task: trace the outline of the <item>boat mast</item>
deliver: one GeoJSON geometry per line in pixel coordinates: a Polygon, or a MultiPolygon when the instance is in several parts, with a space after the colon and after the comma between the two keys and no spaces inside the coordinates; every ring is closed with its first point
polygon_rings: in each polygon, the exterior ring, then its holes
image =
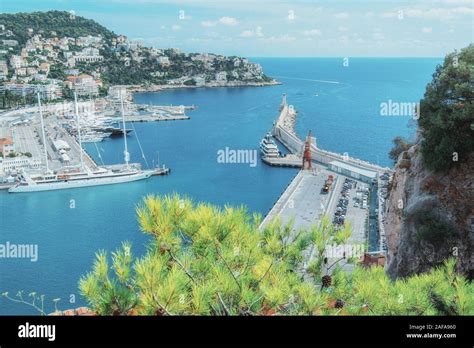
{"type": "Polygon", "coordinates": [[[124,110],[123,97],[122,93],[123,91],[121,88],[120,92],[120,96],[121,110],[123,129],[124,145],[124,159],[126,166],[127,169],[129,169],[129,163],[130,155],[128,151],[128,148],[126,134],[126,128],[124,110]]]}
{"type": "Polygon", "coordinates": [[[46,172],[49,173],[48,157],[47,150],[46,140],[44,124],[42,111],[40,94],[39,91],[37,94],[39,111],[41,124],[42,134],[44,151],[46,170],[46,172]]]}
{"type": "Polygon", "coordinates": [[[79,120],[79,116],[77,100],[77,95],[75,91],[74,93],[74,99],[75,111],[77,127],[78,134],[78,138],[80,150],[80,156],[81,170],[84,171],[83,152],[82,146],[81,129],[79,120]]]}

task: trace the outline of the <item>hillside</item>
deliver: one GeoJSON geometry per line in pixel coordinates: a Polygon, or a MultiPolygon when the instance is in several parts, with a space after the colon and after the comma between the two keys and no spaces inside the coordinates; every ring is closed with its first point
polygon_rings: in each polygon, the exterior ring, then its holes
{"type": "Polygon", "coordinates": [[[50,11],[46,12],[19,13],[13,14],[0,14],[0,24],[4,25],[6,30],[10,30],[13,34],[12,38],[18,41],[21,47],[30,37],[27,29],[33,29],[33,32],[41,34],[44,38],[63,37],[77,37],[90,35],[95,36],[100,35],[108,41],[117,36],[113,32],[107,29],[93,20],[71,14],[71,13],[63,11],[50,11]]]}
{"type": "Polygon", "coordinates": [[[81,97],[104,95],[111,85],[131,85],[152,88],[156,86],[192,87],[258,86],[276,84],[274,80],[264,74],[261,66],[251,62],[246,58],[208,53],[184,53],[176,48],[157,48],[144,46],[142,42],[131,40],[125,36],[116,34],[94,21],[62,11],[0,14],[0,80],[2,84],[0,88],[0,107],[7,108],[21,104],[37,91],[41,92],[45,99],[52,100],[72,98],[71,90],[75,90],[81,97]]]}
{"type": "Polygon", "coordinates": [[[456,257],[458,271],[467,275],[470,279],[474,278],[474,146],[474,87],[472,83],[474,79],[474,44],[458,52],[446,56],[443,66],[438,67],[421,103],[421,112],[417,140],[415,144],[400,154],[387,203],[385,226],[388,248],[388,274],[393,277],[402,277],[427,271],[450,257],[456,257]]]}

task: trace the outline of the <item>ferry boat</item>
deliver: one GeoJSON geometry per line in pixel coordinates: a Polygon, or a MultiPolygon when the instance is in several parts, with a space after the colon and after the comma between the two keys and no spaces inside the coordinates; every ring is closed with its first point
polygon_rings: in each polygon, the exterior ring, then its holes
{"type": "Polygon", "coordinates": [[[43,117],[41,107],[40,95],[38,93],[38,102],[42,133],[46,170],[45,172],[36,174],[23,171],[19,177],[19,182],[7,191],[11,193],[18,193],[44,191],[86,187],[124,183],[146,179],[153,175],[161,173],[168,173],[167,168],[160,169],[142,170],[140,164],[130,164],[126,137],[125,124],[125,120],[123,116],[123,105],[122,110],[124,145],[125,148],[124,153],[125,165],[108,168],[104,166],[92,171],[84,165],[82,143],[76,95],[75,94],[76,112],[76,117],[78,128],[78,137],[80,152],[80,169],[75,172],[59,173],[54,173],[49,170],[43,117]]]}
{"type": "Polygon", "coordinates": [[[260,143],[260,147],[261,155],[264,157],[280,157],[280,153],[276,144],[272,137],[271,133],[267,133],[260,143]]]}

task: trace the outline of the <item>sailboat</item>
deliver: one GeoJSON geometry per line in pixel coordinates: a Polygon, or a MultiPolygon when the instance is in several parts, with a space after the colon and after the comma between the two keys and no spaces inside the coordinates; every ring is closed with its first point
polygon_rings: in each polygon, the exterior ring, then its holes
{"type": "Polygon", "coordinates": [[[84,151],[82,147],[82,143],[76,94],[74,95],[75,101],[75,114],[78,127],[78,137],[80,156],[80,170],[75,172],[59,173],[55,173],[49,169],[43,116],[41,106],[40,94],[38,92],[38,103],[41,125],[46,169],[42,174],[31,174],[24,171],[19,175],[19,180],[17,184],[9,189],[8,192],[13,193],[31,192],[78,188],[105,185],[125,183],[130,182],[147,179],[153,175],[166,174],[170,171],[166,167],[144,170],[141,169],[141,165],[137,163],[129,163],[130,158],[127,143],[123,102],[121,99],[121,106],[124,141],[124,166],[110,166],[112,167],[100,166],[93,170],[84,165],[84,151]]]}

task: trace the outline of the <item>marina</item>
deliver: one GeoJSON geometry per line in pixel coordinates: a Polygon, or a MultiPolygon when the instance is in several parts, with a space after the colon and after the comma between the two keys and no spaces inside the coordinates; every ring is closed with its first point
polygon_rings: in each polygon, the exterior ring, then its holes
{"type": "MultiPolygon", "coordinates": [[[[382,221],[384,198],[378,195],[378,188],[381,178],[388,179],[392,174],[392,170],[375,165],[368,162],[335,153],[322,150],[316,146],[316,140],[309,133],[305,141],[300,139],[295,130],[296,117],[297,113],[294,107],[287,104],[286,95],[283,95],[280,112],[271,133],[290,153],[284,156],[278,155],[279,151],[274,149],[269,157],[266,152],[262,151],[261,158],[264,163],[272,166],[301,168],[261,222],[260,229],[264,228],[278,217],[283,225],[293,221],[292,236],[300,229],[309,229],[314,224],[318,225],[325,215],[331,218],[336,226],[342,227],[345,223],[349,223],[352,229],[352,234],[348,242],[353,245],[364,245],[364,251],[383,254],[386,248],[383,235],[378,222],[382,221]],[[368,202],[369,192],[371,193],[371,203],[368,202]]],[[[267,134],[262,140],[261,144],[276,144],[267,134]]],[[[306,266],[311,263],[312,253],[308,251],[305,262],[306,266]]],[[[351,265],[344,265],[345,270],[352,270],[351,265]]]]}
{"type": "MultiPolygon", "coordinates": [[[[1,274],[2,290],[14,294],[19,290],[40,292],[46,296],[45,305],[49,313],[55,310],[52,299],[62,298],[57,307],[69,309],[68,299],[72,293],[76,296],[76,307],[87,305],[77,292],[77,281],[90,267],[96,251],[101,248],[110,252],[119,247],[124,240],[131,241],[133,255],[141,256],[145,251],[143,246],[149,238],[138,229],[135,209],[145,196],[151,194],[163,195],[177,192],[190,197],[197,202],[210,202],[217,205],[247,206],[250,212],[256,212],[265,216],[297,173],[299,169],[271,167],[260,161],[256,167],[234,164],[223,165],[216,162],[216,151],[227,146],[237,149],[259,149],[259,143],[276,119],[282,92],[299,110],[294,132],[305,135],[310,128],[318,138],[318,143],[334,151],[347,152],[376,164],[378,155],[382,167],[390,165],[387,155],[391,145],[388,140],[399,134],[408,135],[410,130],[406,126],[406,119],[368,117],[361,129],[358,115],[371,110],[372,102],[359,96],[370,94],[376,99],[388,99],[383,82],[363,83],[369,71],[388,74],[388,80],[415,79],[417,84],[398,83],[404,101],[421,95],[424,85],[438,61],[407,60],[403,69],[389,59],[375,65],[371,59],[361,59],[360,78],[352,80],[354,87],[341,90],[341,85],[322,85],[296,80],[283,80],[283,85],[265,88],[169,90],[158,93],[138,93],[134,95],[134,103],[142,105],[200,105],[190,114],[191,119],[185,122],[137,122],[127,137],[131,157],[146,167],[134,132],[138,133],[141,145],[151,165],[151,158],[157,163],[159,149],[159,161],[172,169],[172,175],[154,180],[142,180],[123,185],[98,186],[87,189],[48,191],[22,195],[8,194],[5,189],[0,192],[0,212],[4,241],[38,244],[38,261],[35,265],[26,260],[3,260],[5,266],[1,274]],[[364,134],[368,128],[381,130],[361,139],[355,139],[353,134],[364,134]],[[337,130],[332,128],[335,120],[340,120],[337,130]],[[313,97],[315,87],[319,93],[317,101],[313,97]],[[352,139],[341,146],[339,139],[352,139]],[[390,121],[389,135],[383,131],[390,121]],[[343,101],[356,99],[357,103],[349,104],[343,101]],[[71,209],[71,200],[75,200],[75,209],[71,209]]],[[[344,81],[343,75],[352,72],[341,67],[339,59],[262,59],[260,61],[269,74],[287,76],[310,76],[315,79],[330,71],[325,78],[344,81]]],[[[87,154],[98,164],[117,164],[123,163],[123,141],[121,137],[110,137],[97,144],[83,144],[87,154]]],[[[36,313],[26,307],[0,299],[1,313],[36,313]]],[[[353,214],[364,214],[365,210],[349,205],[346,220],[353,214]]],[[[90,101],[78,101],[80,111],[90,101]]],[[[36,104],[30,111],[38,119],[36,104]]],[[[51,110],[54,104],[44,104],[44,110],[51,110]]],[[[318,184],[323,184],[327,177],[322,176],[318,184]]],[[[41,145],[37,137],[35,141],[41,152],[41,145]]],[[[46,112],[46,126],[51,114],[46,112]]],[[[337,205],[338,201],[335,196],[332,204],[337,205]]],[[[377,113],[377,105],[370,115],[377,113]]],[[[356,189],[349,194],[356,195],[356,189]]]]}
{"type": "MultiPolygon", "coordinates": [[[[106,133],[98,131],[90,132],[90,125],[87,132],[84,136],[81,129],[84,123],[89,124],[89,120],[81,120],[78,107],[76,94],[74,103],[75,115],[74,122],[70,118],[66,124],[60,124],[57,117],[51,117],[48,124],[48,132],[46,129],[41,102],[41,97],[38,92],[38,104],[39,124],[34,127],[36,135],[42,134],[39,138],[44,154],[42,165],[35,163],[34,168],[30,167],[10,170],[9,182],[7,186],[9,193],[23,193],[87,187],[125,183],[147,179],[152,176],[168,174],[170,170],[166,167],[141,170],[141,163],[130,163],[130,157],[127,144],[127,136],[130,131],[126,127],[124,108],[122,98],[121,101],[122,128],[110,127],[111,131],[106,133]],[[124,164],[111,167],[97,165],[91,157],[87,155],[82,147],[82,142],[97,142],[100,135],[105,137],[113,134],[122,134],[124,142],[124,164]],[[76,151],[71,152],[73,146],[76,151]],[[75,161],[79,157],[79,164],[75,161]],[[73,132],[73,124],[76,127],[73,132]]],[[[94,128],[98,126],[98,121],[92,123],[94,128]]],[[[34,146],[37,151],[38,146],[34,146]]],[[[146,156],[142,153],[142,157],[146,156]]]]}
{"type": "MultiPolygon", "coordinates": [[[[127,138],[134,134],[135,127],[133,123],[165,121],[190,120],[185,111],[195,110],[196,106],[151,105],[132,103],[129,98],[123,99],[121,95],[118,99],[113,97],[42,105],[40,110],[39,104],[41,100],[38,96],[38,105],[0,113],[0,138],[11,139],[15,145],[15,156],[5,158],[0,161],[0,190],[5,189],[11,193],[73,188],[119,183],[147,179],[152,176],[169,174],[170,170],[164,166],[154,166],[150,169],[146,158],[144,164],[148,169],[142,169],[143,163],[129,163],[129,154],[125,148],[125,162],[119,169],[117,163],[112,169],[105,165],[96,143],[101,143],[108,138],[123,137],[126,148],[127,138]],[[82,144],[93,143],[98,156],[99,164],[84,150],[82,144]],[[55,184],[62,180],[61,186],[55,184]],[[39,184],[33,189],[35,183],[39,184]]],[[[140,148],[142,160],[146,156],[140,148]]],[[[136,138],[141,148],[137,133],[136,138]]]]}

